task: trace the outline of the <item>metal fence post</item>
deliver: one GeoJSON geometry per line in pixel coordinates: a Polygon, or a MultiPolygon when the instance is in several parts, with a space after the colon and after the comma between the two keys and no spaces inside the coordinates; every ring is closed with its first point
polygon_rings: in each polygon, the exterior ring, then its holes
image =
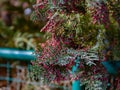
{"type": "MultiPolygon", "coordinates": [[[[82,90],[80,84],[80,80],[78,79],[79,80],[74,80],[72,83],[72,90],[82,90]]],[[[80,57],[76,57],[75,64],[72,69],[72,70],[73,75],[76,71],[77,72],[79,64],[80,64],[80,57]]]]}

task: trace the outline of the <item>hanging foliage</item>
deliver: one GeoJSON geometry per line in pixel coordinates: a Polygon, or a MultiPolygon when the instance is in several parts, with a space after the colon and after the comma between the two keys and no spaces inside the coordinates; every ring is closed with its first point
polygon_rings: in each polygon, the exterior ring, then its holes
{"type": "MultiPolygon", "coordinates": [[[[119,22],[120,14],[119,16],[120,9],[118,9],[120,4],[120,0],[108,0],[110,1],[104,0],[36,0],[36,4],[34,5],[33,6],[35,10],[34,14],[36,15],[40,15],[40,16],[38,20],[43,20],[43,18],[45,18],[46,24],[40,31],[45,33],[45,35],[49,33],[49,35],[46,41],[41,43],[40,44],[39,49],[36,50],[36,56],[37,58],[35,62],[32,62],[33,70],[35,65],[41,72],[40,76],[41,76],[50,81],[57,81],[69,79],[79,79],[83,82],[81,83],[86,86],[85,90],[93,90],[95,89],[104,90],[108,89],[107,84],[109,81],[108,76],[109,78],[109,75],[105,69],[100,63],[101,61],[112,60],[119,60],[120,58],[118,54],[120,54],[120,53],[115,54],[115,51],[119,51],[120,46],[119,48],[120,27],[119,22]],[[80,63],[78,63],[78,70],[74,75],[71,70],[73,65],[74,66],[78,57],[80,58],[80,63]]],[[[35,76],[37,76],[36,73],[35,76]]]]}

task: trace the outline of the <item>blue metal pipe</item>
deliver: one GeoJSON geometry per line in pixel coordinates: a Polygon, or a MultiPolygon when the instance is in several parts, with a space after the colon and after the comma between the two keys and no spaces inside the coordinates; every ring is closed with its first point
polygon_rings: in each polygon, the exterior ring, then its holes
{"type": "Polygon", "coordinates": [[[120,70],[120,61],[104,61],[102,62],[101,62],[106,69],[108,73],[112,74],[113,75],[119,74],[118,73],[119,68],[120,70]]]}
{"type": "MultiPolygon", "coordinates": [[[[82,90],[81,86],[80,85],[80,80],[78,79],[79,80],[74,80],[72,83],[72,90],[82,90]]],[[[73,75],[76,71],[77,72],[79,64],[80,64],[80,57],[77,57],[75,61],[75,64],[72,69],[72,70],[73,75]]]]}
{"type": "Polygon", "coordinates": [[[11,59],[15,59],[22,60],[26,61],[35,60],[35,55],[33,54],[34,52],[34,50],[22,50],[11,48],[0,48],[0,58],[11,59]]]}
{"type": "Polygon", "coordinates": [[[117,72],[116,68],[111,65],[108,61],[106,61],[102,62],[102,63],[106,69],[108,73],[109,72],[111,74],[117,74],[117,72]]]}

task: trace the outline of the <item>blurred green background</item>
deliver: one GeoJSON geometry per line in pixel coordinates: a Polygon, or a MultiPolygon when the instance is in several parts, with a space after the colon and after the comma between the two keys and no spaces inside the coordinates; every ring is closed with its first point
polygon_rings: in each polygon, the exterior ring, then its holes
{"type": "Polygon", "coordinates": [[[39,41],[40,43],[40,37],[43,35],[39,32],[41,28],[42,27],[44,22],[42,21],[33,22],[30,17],[31,17],[31,15],[33,10],[32,6],[35,2],[35,0],[0,0],[0,47],[10,47],[14,48],[27,49],[27,50],[35,48],[38,44],[39,41]]]}

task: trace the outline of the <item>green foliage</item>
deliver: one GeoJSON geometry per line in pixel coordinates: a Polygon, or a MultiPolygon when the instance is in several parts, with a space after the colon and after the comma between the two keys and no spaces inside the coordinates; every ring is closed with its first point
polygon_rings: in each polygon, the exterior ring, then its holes
{"type": "Polygon", "coordinates": [[[33,19],[36,20],[42,20],[43,16],[47,18],[46,20],[48,20],[46,24],[41,30],[41,32],[50,33],[51,33],[51,37],[47,36],[51,38],[46,38],[46,42],[42,43],[40,43],[40,50],[36,51],[37,59],[36,61],[38,64],[37,70],[40,67],[42,75],[44,72],[45,79],[46,79],[50,81],[57,80],[55,81],[70,79],[74,80],[80,78],[82,85],[86,85],[85,90],[106,90],[109,79],[107,73],[107,71],[103,67],[100,62],[102,61],[111,60],[120,60],[120,51],[119,53],[120,45],[119,35],[120,31],[120,15],[119,17],[120,12],[119,5],[120,1],[118,0],[73,0],[75,1],[67,0],[44,0],[42,1],[36,0],[37,2],[34,8],[35,10],[34,15],[36,12],[36,14],[33,19]],[[77,69],[78,70],[72,74],[71,70],[74,65],[77,69]]]}
{"type": "Polygon", "coordinates": [[[64,18],[65,22],[60,25],[62,26],[58,27],[58,30],[56,30],[56,34],[59,36],[66,38],[71,38],[75,45],[81,45],[81,47],[92,46],[94,45],[96,41],[96,37],[98,33],[98,28],[97,26],[92,24],[91,20],[90,15],[91,14],[87,13],[85,15],[79,14],[75,14],[74,16],[74,13],[68,16],[65,14],[66,15],[61,15],[61,18],[64,18]]]}
{"type": "Polygon", "coordinates": [[[36,23],[30,20],[30,15],[26,15],[24,14],[24,10],[29,7],[32,11],[32,8],[30,4],[30,2],[34,2],[33,1],[25,0],[19,0],[14,2],[11,0],[12,1],[6,0],[1,0],[0,3],[0,8],[1,6],[0,13],[1,14],[0,21],[0,47],[13,47],[25,49],[33,49],[37,46],[38,42],[43,41],[42,39],[43,33],[40,33],[39,30],[44,24],[43,22],[38,22],[36,23]]]}

